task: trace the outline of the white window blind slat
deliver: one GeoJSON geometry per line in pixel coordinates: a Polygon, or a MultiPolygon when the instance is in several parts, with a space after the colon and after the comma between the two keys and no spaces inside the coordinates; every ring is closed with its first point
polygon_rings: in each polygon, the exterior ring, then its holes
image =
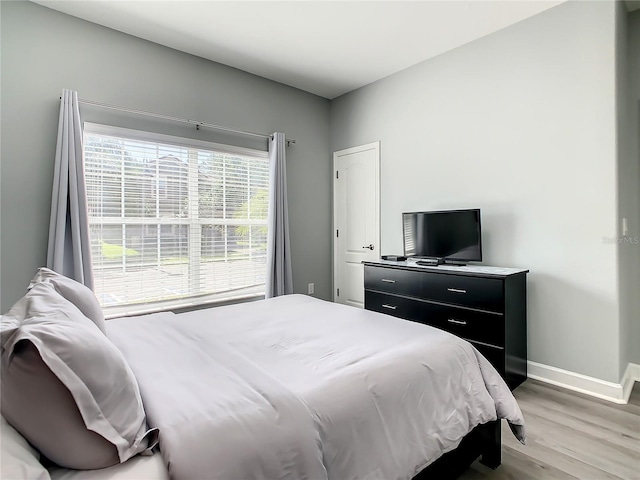
{"type": "Polygon", "coordinates": [[[266,255],[269,161],[265,153],[209,144],[197,141],[190,148],[189,140],[137,132],[103,126],[88,125],[84,135],[85,169],[96,296],[105,308],[173,302],[183,305],[186,299],[205,300],[209,297],[220,299],[240,296],[243,292],[264,293],[266,255]]]}

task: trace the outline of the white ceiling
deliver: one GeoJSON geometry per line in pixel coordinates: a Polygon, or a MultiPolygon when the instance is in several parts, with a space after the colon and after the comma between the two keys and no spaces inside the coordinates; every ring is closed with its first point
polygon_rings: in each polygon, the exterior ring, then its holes
{"type": "Polygon", "coordinates": [[[233,1],[102,0],[82,1],[59,0],[33,0],[38,4],[163,45],[224,64],[316,94],[330,99],[513,24],[559,4],[565,0],[522,0],[372,1],[233,1]]]}

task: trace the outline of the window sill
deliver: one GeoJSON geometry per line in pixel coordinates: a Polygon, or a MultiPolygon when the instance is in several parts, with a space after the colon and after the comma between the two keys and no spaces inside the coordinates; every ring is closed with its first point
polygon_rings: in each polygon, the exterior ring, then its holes
{"type": "Polygon", "coordinates": [[[103,309],[105,318],[107,320],[124,317],[137,316],[147,314],[172,311],[176,313],[180,313],[193,310],[258,300],[264,298],[264,291],[260,292],[239,292],[235,295],[230,295],[211,297],[207,297],[187,298],[173,301],[121,306],[103,309]]]}

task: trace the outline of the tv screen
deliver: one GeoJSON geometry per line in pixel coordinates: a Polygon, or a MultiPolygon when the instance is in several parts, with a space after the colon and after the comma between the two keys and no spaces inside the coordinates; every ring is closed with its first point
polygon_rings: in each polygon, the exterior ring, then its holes
{"type": "Polygon", "coordinates": [[[480,209],[433,211],[403,213],[404,254],[408,257],[433,258],[456,261],[482,261],[480,209]]]}

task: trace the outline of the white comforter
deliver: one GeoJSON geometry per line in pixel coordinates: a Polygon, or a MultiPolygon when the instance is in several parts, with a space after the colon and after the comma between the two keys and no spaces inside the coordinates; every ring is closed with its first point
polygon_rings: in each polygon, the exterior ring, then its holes
{"type": "Polygon", "coordinates": [[[508,419],[520,439],[524,440],[523,416],[511,393],[496,371],[469,343],[437,329],[384,315],[294,294],[268,300],[175,315],[167,313],[108,321],[108,336],[121,349],[138,379],[149,426],[160,428],[160,449],[172,479],[276,480],[409,479],[444,453],[455,448],[463,437],[476,425],[500,418],[508,419]]]}

